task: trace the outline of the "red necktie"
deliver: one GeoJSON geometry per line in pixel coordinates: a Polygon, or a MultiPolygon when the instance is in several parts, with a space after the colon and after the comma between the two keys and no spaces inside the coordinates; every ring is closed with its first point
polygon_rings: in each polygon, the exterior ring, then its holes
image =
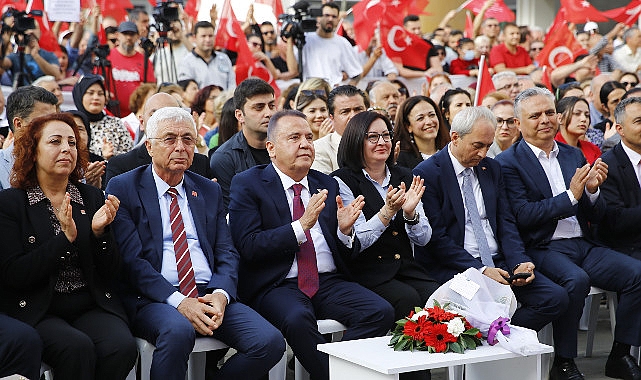
{"type": "MultiPolygon", "coordinates": [[[[297,255],[298,275],[298,285],[300,290],[309,297],[313,297],[319,289],[319,281],[315,248],[311,237],[310,230],[305,230],[306,242],[300,245],[297,255]]],[[[297,220],[301,218],[305,210],[301,197],[301,191],[303,187],[301,184],[294,184],[292,187],[294,192],[293,205],[293,219],[297,220]]]]}
{"type": "Polygon", "coordinates": [[[166,191],[171,196],[170,213],[172,236],[176,258],[180,292],[187,297],[197,297],[198,295],[193,268],[191,262],[183,221],[177,199],[178,191],[172,187],[166,191]]]}

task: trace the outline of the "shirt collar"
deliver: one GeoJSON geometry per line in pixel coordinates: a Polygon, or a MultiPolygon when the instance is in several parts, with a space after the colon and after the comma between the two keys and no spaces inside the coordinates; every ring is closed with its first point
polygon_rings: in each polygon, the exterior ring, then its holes
{"type": "Polygon", "coordinates": [[[451,152],[450,145],[452,143],[448,143],[447,148],[452,164],[454,168],[454,172],[458,178],[465,169],[466,169],[451,152]]]}
{"type": "Polygon", "coordinates": [[[391,173],[389,170],[388,166],[386,164],[385,169],[385,177],[382,184],[380,184],[370,176],[368,172],[363,168],[362,171],[365,177],[372,182],[386,189],[389,185],[391,180],[391,173]]]}
{"type": "MultiPolygon", "coordinates": [[[[541,149],[535,146],[524,140],[533,152],[537,158],[537,159],[544,158],[548,158],[546,153],[541,149]]],[[[550,153],[550,157],[549,158],[555,158],[558,156],[559,150],[558,145],[556,141],[554,141],[553,144],[553,148],[550,153]]]]}
{"type": "Polygon", "coordinates": [[[308,181],[308,177],[306,176],[299,182],[294,181],[293,179],[285,174],[281,171],[280,171],[276,165],[272,164],[275,170],[281,181],[283,187],[286,191],[294,185],[294,184],[299,183],[306,189],[310,192],[310,195],[312,193],[309,187],[308,181]]]}
{"type": "Polygon", "coordinates": [[[631,149],[622,141],[621,144],[624,151],[630,160],[633,166],[634,166],[638,165],[641,160],[641,154],[638,153],[631,149]]]}
{"type": "MultiPolygon", "coordinates": [[[[157,190],[157,194],[159,199],[163,197],[166,193],[169,188],[172,187],[159,177],[152,165],[152,173],[157,190]]],[[[177,191],[179,196],[184,199],[186,195],[184,187],[184,174],[183,177],[179,183],[175,186],[173,186],[177,191]]]]}
{"type": "MultiPolygon", "coordinates": [[[[39,185],[29,188],[26,191],[29,203],[29,205],[33,205],[48,198],[47,197],[39,185]]],[[[66,191],[70,194],[71,201],[78,204],[84,206],[83,200],[81,195],[77,187],[71,183],[67,183],[66,191]]]]}

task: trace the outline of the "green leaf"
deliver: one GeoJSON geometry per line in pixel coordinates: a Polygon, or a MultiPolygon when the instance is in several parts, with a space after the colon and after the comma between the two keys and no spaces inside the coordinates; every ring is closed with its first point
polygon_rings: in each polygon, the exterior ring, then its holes
{"type": "Polygon", "coordinates": [[[439,302],[435,299],[434,300],[434,306],[436,306],[440,308],[441,308],[441,306],[439,302]]]}
{"type": "Polygon", "coordinates": [[[464,350],[459,343],[455,342],[453,343],[448,343],[448,348],[452,350],[453,352],[461,354],[465,351],[464,350]]]}
{"type": "Polygon", "coordinates": [[[475,336],[480,330],[477,328],[472,328],[463,332],[463,334],[468,335],[475,336]]]}
{"type": "Polygon", "coordinates": [[[460,337],[461,341],[465,348],[475,348],[476,346],[475,340],[470,337],[465,335],[461,335],[460,337]]]}

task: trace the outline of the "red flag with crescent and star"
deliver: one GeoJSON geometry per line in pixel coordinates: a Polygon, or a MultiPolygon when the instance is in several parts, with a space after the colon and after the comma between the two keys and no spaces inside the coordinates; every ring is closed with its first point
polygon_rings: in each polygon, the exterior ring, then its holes
{"type": "Polygon", "coordinates": [[[239,52],[239,43],[246,44],[246,38],[241,26],[236,17],[232,8],[230,0],[225,0],[223,5],[218,24],[218,28],[216,33],[215,44],[216,48],[223,48],[230,51],[239,52]]]}
{"type": "Polygon", "coordinates": [[[632,26],[638,20],[641,15],[641,0],[635,0],[637,1],[632,1],[627,5],[623,7],[613,9],[602,12],[605,16],[618,22],[624,23],[628,26],[632,26]]]}
{"type": "Polygon", "coordinates": [[[599,10],[595,8],[586,0],[560,0],[561,5],[561,9],[565,9],[566,13],[565,21],[573,23],[585,23],[589,21],[600,22],[609,21],[599,10]]]}
{"type": "Polygon", "coordinates": [[[565,17],[566,11],[562,9],[557,16],[552,26],[545,37],[545,45],[543,49],[535,58],[540,67],[547,66],[552,70],[560,66],[572,63],[577,56],[589,53],[579,43],[564,21],[565,17]]]}

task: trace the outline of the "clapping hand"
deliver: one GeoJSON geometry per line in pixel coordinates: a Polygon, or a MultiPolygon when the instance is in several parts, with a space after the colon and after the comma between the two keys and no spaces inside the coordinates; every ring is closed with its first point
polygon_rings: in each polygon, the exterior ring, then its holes
{"type": "Polygon", "coordinates": [[[590,169],[587,175],[586,184],[586,189],[588,193],[593,194],[597,191],[599,186],[606,180],[608,171],[608,165],[599,158],[598,158],[590,169]]]}
{"type": "Polygon", "coordinates": [[[411,184],[409,189],[405,193],[405,200],[402,206],[403,211],[406,219],[412,219],[415,217],[416,207],[421,199],[424,192],[425,191],[424,180],[418,176],[414,176],[411,184]]]}
{"type": "Polygon", "coordinates": [[[110,194],[105,201],[105,203],[94,215],[92,221],[92,230],[95,236],[98,237],[102,236],[106,227],[113,221],[116,215],[120,202],[116,196],[110,194]]]}
{"type": "Polygon", "coordinates": [[[363,195],[360,195],[352,201],[348,206],[344,206],[341,196],[336,196],[337,210],[337,215],[339,227],[340,231],[345,235],[350,235],[352,231],[352,227],[358,218],[365,203],[363,195]]]}
{"type": "Polygon", "coordinates": [[[72,211],[73,211],[71,204],[70,194],[67,192],[64,197],[62,204],[59,208],[54,208],[55,214],[60,224],[61,230],[65,235],[69,242],[73,243],[76,239],[77,235],[77,231],[72,211]]]}

